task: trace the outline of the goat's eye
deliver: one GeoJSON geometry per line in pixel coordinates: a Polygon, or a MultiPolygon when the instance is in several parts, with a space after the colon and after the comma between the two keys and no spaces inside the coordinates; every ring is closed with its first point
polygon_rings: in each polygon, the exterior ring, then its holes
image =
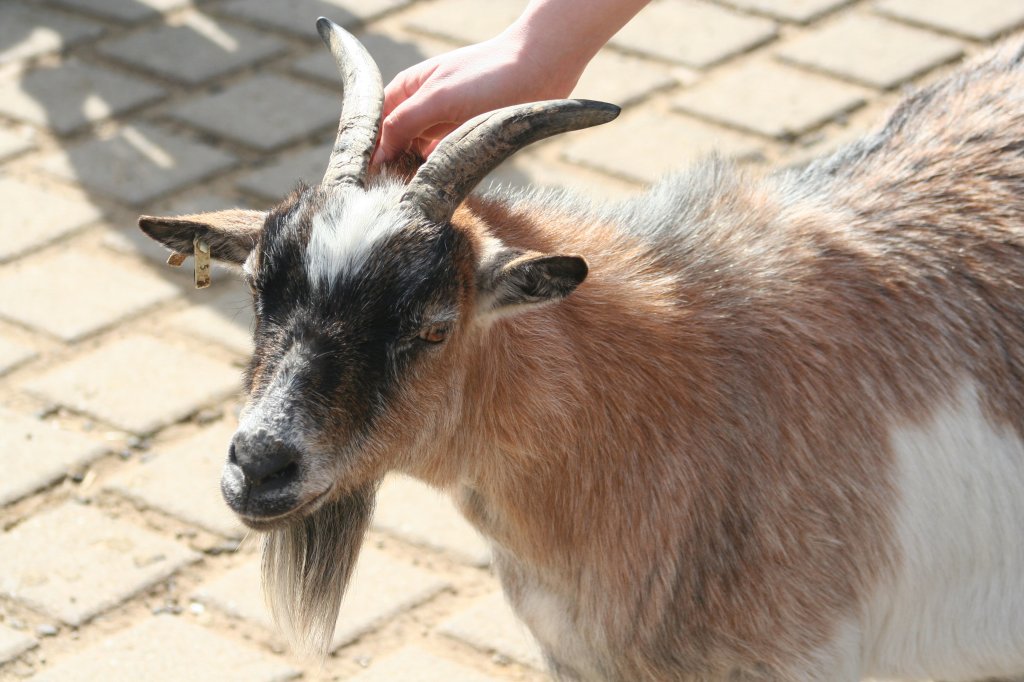
{"type": "Polygon", "coordinates": [[[420,332],[418,338],[423,341],[428,343],[435,344],[441,343],[446,339],[449,332],[449,326],[442,324],[434,324],[427,327],[420,332]]]}

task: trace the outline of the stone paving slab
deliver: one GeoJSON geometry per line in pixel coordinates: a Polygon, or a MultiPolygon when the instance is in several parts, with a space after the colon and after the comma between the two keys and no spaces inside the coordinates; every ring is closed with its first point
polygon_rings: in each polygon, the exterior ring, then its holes
{"type": "Polygon", "coordinates": [[[107,344],[56,367],[25,384],[25,389],[50,401],[93,416],[133,433],[148,434],[240,389],[240,371],[227,364],[150,337],[136,335],[107,344]]]}
{"type": "Polygon", "coordinates": [[[776,26],[771,20],[742,14],[699,0],[655,0],[612,38],[612,45],[635,53],[699,68],[709,67],[770,41],[776,36],[776,26]]]}
{"type": "Polygon", "coordinates": [[[294,678],[300,673],[287,664],[252,647],[242,645],[221,636],[211,630],[172,616],[160,616],[118,633],[83,651],[58,661],[33,678],[33,682],[122,682],[152,680],[163,682],[277,682],[294,678]]]}
{"type": "Polygon", "coordinates": [[[0,335],[0,376],[12,370],[38,356],[38,353],[30,347],[4,337],[0,335]]]}
{"type": "Polygon", "coordinates": [[[157,17],[162,13],[188,5],[190,0],[49,0],[54,4],[94,15],[100,18],[132,23],[157,17]]]}
{"type": "Polygon", "coordinates": [[[891,17],[923,26],[960,35],[977,40],[989,40],[1020,27],[1024,22],[1024,0],[972,0],[968,2],[961,0],[879,0],[875,5],[878,11],[891,17]]]}
{"type": "Polygon", "coordinates": [[[220,493],[220,478],[230,441],[235,429],[235,420],[222,421],[184,440],[159,446],[145,456],[142,461],[111,478],[104,487],[147,507],[157,509],[188,523],[232,539],[239,539],[246,533],[245,528],[227,506],[220,493]]]}
{"type": "Polygon", "coordinates": [[[470,607],[440,625],[439,632],[464,642],[486,653],[495,653],[538,670],[546,670],[544,659],[539,646],[530,634],[528,629],[515,615],[501,592],[496,592],[479,599],[470,607]]]}
{"type": "MultiPolygon", "coordinates": [[[[450,46],[435,40],[421,37],[407,38],[386,33],[371,32],[358,32],[355,35],[374,59],[382,75],[382,80],[385,85],[401,71],[424,60],[450,50],[450,46]]],[[[333,58],[327,50],[320,48],[294,63],[293,72],[319,80],[330,86],[340,86],[341,78],[333,58]]]]}
{"type": "MultiPolygon", "coordinates": [[[[331,646],[332,651],[377,628],[393,617],[425,602],[450,586],[450,582],[444,577],[395,559],[372,547],[364,547],[362,551],[351,583],[343,601],[331,646]]],[[[271,632],[277,632],[264,601],[260,580],[260,569],[258,561],[252,560],[229,572],[211,583],[201,586],[194,595],[195,599],[230,615],[257,624],[271,632]]]]}
{"type": "Polygon", "coordinates": [[[90,203],[62,195],[22,181],[0,176],[0,205],[4,205],[4,218],[0,223],[0,263],[39,247],[97,220],[101,212],[90,203]]]}
{"type": "Polygon", "coordinates": [[[850,4],[855,0],[718,0],[721,2],[741,10],[762,13],[781,20],[803,23],[808,23],[844,6],[850,4]]]}
{"type": "Polygon", "coordinates": [[[10,661],[27,651],[38,646],[38,641],[34,638],[24,632],[13,629],[0,624],[0,665],[10,661]]]}
{"type": "Polygon", "coordinates": [[[103,32],[103,27],[93,22],[27,2],[1,2],[0,7],[0,64],[20,60],[63,49],[99,35],[103,32]]]}
{"type": "Polygon", "coordinates": [[[407,5],[412,0],[277,0],[270,2],[263,0],[232,0],[219,6],[217,11],[267,27],[291,32],[304,37],[316,38],[315,19],[324,16],[346,28],[353,28],[389,12],[407,5]]]}
{"type": "Polygon", "coordinates": [[[283,42],[269,35],[242,27],[216,22],[204,16],[193,13],[182,24],[170,25],[164,24],[101,43],[97,50],[102,54],[126,65],[145,70],[168,79],[193,86],[254,64],[282,53],[286,47],[283,42]]]}
{"type": "Polygon", "coordinates": [[[517,19],[527,5],[527,0],[488,0],[486,13],[481,11],[478,0],[441,0],[422,6],[415,10],[405,24],[409,29],[461,43],[477,43],[491,38],[502,32],[517,19]]]}
{"type": "Polygon", "coordinates": [[[0,536],[0,593],[73,626],[77,626],[170,575],[183,566],[199,559],[198,555],[170,540],[121,520],[109,518],[94,508],[72,502],[37,514],[0,536]]]}
{"type": "Polygon", "coordinates": [[[820,29],[813,31],[786,43],[777,54],[786,61],[878,88],[891,89],[927,71],[959,57],[962,53],[962,46],[956,40],[867,15],[849,15],[820,29]]]}
{"type": "Polygon", "coordinates": [[[462,516],[447,497],[414,479],[397,474],[388,477],[379,491],[373,521],[374,527],[417,545],[425,546],[440,551],[448,551],[462,561],[478,566],[486,566],[490,561],[490,549],[482,537],[462,516]]]}
{"type": "Polygon", "coordinates": [[[260,74],[219,92],[188,101],[174,107],[169,114],[174,118],[203,130],[260,150],[268,151],[310,135],[314,131],[336,125],[341,109],[341,92],[333,96],[291,79],[271,74],[260,74]]]}
{"type": "Polygon", "coordinates": [[[168,327],[225,347],[247,358],[253,353],[253,333],[255,325],[252,296],[235,273],[224,272],[222,278],[216,285],[197,293],[194,298],[198,303],[168,318],[167,323],[168,327]]]}
{"type": "Polygon", "coordinates": [[[350,682],[394,682],[398,681],[433,682],[493,682],[493,677],[431,654],[417,647],[406,647],[391,655],[378,661],[371,662],[369,669],[350,678],[350,682]]]}
{"type": "Polygon", "coordinates": [[[0,449],[4,464],[4,473],[0,481],[0,505],[4,505],[33,493],[61,479],[70,471],[82,468],[109,449],[103,444],[81,434],[60,429],[53,424],[19,414],[0,408],[0,449]]]}
{"type": "Polygon", "coordinates": [[[72,182],[78,182],[101,193],[131,204],[142,204],[189,184],[198,182],[233,165],[236,159],[226,152],[165,131],[149,124],[127,125],[108,136],[93,138],[46,157],[38,163],[41,169],[72,182]]]}
{"type": "Polygon", "coordinates": [[[572,97],[599,100],[613,103],[623,107],[630,106],[652,93],[675,85],[677,81],[668,67],[650,61],[627,55],[623,55],[606,49],[598,53],[588,66],[571,95],[572,97]]]}
{"type": "Polygon", "coordinates": [[[329,157],[333,147],[333,135],[331,140],[322,145],[274,156],[267,164],[241,175],[237,182],[237,188],[253,194],[275,203],[279,201],[301,181],[308,185],[318,184],[324,175],[329,157]]]}
{"type": "Polygon", "coordinates": [[[76,61],[68,61],[58,66],[35,69],[14,80],[0,83],[0,112],[14,118],[40,126],[48,127],[63,135],[74,132],[87,125],[157,100],[166,93],[163,89],[153,84],[105,68],[76,61]]]}
{"type": "Polygon", "coordinates": [[[21,134],[8,130],[0,129],[0,162],[22,153],[34,147],[34,145],[27,135],[21,134]]]}
{"type": "Polygon", "coordinates": [[[248,310],[240,307],[237,314],[226,313],[207,305],[195,305],[169,318],[168,326],[225,347],[247,358],[251,356],[254,348],[253,341],[251,304],[248,310]]]}
{"type": "Polygon", "coordinates": [[[684,168],[715,151],[729,158],[746,159],[757,155],[761,145],[756,139],[676,115],[661,115],[646,111],[631,117],[624,116],[609,124],[575,134],[575,139],[566,146],[564,156],[567,160],[636,182],[653,183],[667,172],[684,168]]]}
{"type": "Polygon", "coordinates": [[[67,341],[74,341],[99,331],[176,295],[179,290],[174,284],[130,263],[104,255],[86,254],[74,251],[62,251],[54,254],[46,254],[19,261],[0,268],[0,315],[30,327],[41,330],[67,341]]]}
{"type": "Polygon", "coordinates": [[[834,80],[769,62],[753,62],[717,78],[704,81],[687,90],[674,101],[678,109],[697,116],[762,135],[784,139],[796,137],[864,104],[865,98],[860,89],[834,80]]]}

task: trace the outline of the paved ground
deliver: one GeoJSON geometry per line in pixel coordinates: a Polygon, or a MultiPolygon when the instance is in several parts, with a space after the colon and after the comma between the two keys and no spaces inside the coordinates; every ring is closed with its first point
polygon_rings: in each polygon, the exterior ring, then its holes
{"type": "MultiPolygon", "coordinates": [[[[247,294],[222,272],[206,292],[190,289],[190,267],[176,272],[134,231],[135,216],[234,205],[266,207],[299,180],[320,178],[341,101],[334,68],[312,27],[320,13],[356,29],[383,66],[385,80],[410,62],[498,32],[524,4],[521,0],[1,0],[0,10],[0,449],[0,680],[278,680],[301,674],[308,680],[543,680],[536,651],[501,600],[485,546],[444,500],[411,480],[388,481],[364,558],[340,619],[334,654],[322,665],[310,665],[284,652],[259,599],[255,548],[219,500],[217,475],[238,407],[239,370],[249,350],[247,294]]],[[[616,124],[552,140],[523,154],[497,174],[505,182],[567,185],[602,197],[632,194],[659,175],[715,148],[759,168],[797,162],[824,151],[873,125],[906,85],[921,82],[1024,22],[1024,0],[655,0],[595,61],[577,94],[624,105],[616,124]]]]}

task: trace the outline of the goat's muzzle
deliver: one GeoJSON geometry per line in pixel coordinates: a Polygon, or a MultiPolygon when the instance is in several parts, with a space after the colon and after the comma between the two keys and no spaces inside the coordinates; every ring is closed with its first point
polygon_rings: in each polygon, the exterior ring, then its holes
{"type": "Polygon", "coordinates": [[[228,459],[224,467],[221,484],[223,496],[230,507],[249,525],[256,527],[264,527],[291,515],[300,505],[301,478],[300,453],[295,447],[275,437],[263,427],[252,431],[240,430],[234,435],[230,446],[228,459]]]}

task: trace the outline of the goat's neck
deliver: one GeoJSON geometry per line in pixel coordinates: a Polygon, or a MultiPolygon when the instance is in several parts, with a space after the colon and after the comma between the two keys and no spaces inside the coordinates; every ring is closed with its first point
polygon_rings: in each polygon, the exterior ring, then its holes
{"type": "Polygon", "coordinates": [[[572,227],[508,215],[500,216],[503,241],[551,252],[586,253],[591,260],[591,275],[577,291],[564,301],[492,323],[472,350],[465,381],[463,415],[452,451],[468,454],[459,471],[463,511],[483,531],[518,555],[542,563],[564,554],[566,548],[599,550],[603,543],[640,529],[650,518],[626,509],[608,510],[602,500],[632,498],[665,486],[685,487],[677,472],[658,459],[678,425],[654,422],[650,415],[697,414],[706,408],[690,404],[695,393],[684,385],[709,373],[699,353],[683,368],[677,346],[687,341],[679,331],[676,283],[637,271],[626,245],[614,254],[604,248],[588,248],[587,238],[622,244],[592,230],[593,238],[573,231],[572,227]]]}

